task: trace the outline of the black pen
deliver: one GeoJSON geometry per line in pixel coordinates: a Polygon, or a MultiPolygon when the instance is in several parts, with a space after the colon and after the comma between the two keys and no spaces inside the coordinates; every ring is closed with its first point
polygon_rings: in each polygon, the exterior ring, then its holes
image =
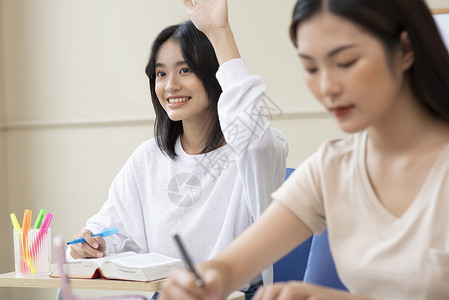
{"type": "Polygon", "coordinates": [[[173,236],[180,250],[184,260],[187,265],[188,269],[196,276],[197,280],[196,279],[196,284],[199,288],[204,286],[204,282],[195,269],[193,264],[183,244],[179,235],[178,234],[174,234],[173,236]]]}

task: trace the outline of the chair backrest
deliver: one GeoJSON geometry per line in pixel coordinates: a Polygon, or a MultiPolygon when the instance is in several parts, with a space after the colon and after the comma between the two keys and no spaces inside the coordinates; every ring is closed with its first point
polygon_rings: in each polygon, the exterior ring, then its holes
{"type": "Polygon", "coordinates": [[[346,286],[341,281],[336,270],[335,266],[329,246],[327,229],[319,235],[314,234],[310,249],[310,253],[308,259],[307,267],[305,272],[303,282],[310,283],[342,290],[347,290],[346,286]]]}
{"type": "MultiPolygon", "coordinates": [[[[277,282],[293,280],[303,280],[305,273],[307,265],[312,239],[311,237],[278,261],[273,265],[273,281],[277,282]]],[[[292,168],[287,168],[286,173],[285,180],[293,173],[294,169],[292,168]]]]}
{"type": "MultiPolygon", "coordinates": [[[[343,290],[348,290],[341,281],[337,273],[329,247],[328,240],[327,229],[321,235],[315,235],[315,234],[285,256],[278,261],[273,266],[273,281],[276,282],[294,280],[300,280],[306,282],[343,290]]],[[[295,170],[287,167],[285,180],[295,170]]]]}
{"type": "Polygon", "coordinates": [[[311,237],[297,247],[275,263],[274,262],[273,269],[273,282],[278,282],[294,280],[298,280],[302,281],[304,277],[306,271],[312,238],[311,237]]]}

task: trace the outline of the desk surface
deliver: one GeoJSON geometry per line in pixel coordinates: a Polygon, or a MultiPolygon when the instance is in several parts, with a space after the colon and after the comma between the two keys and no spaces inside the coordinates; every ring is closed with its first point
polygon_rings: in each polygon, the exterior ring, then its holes
{"type": "MultiPolygon", "coordinates": [[[[159,290],[162,280],[147,282],[128,281],[112,280],[108,280],[99,278],[97,279],[70,279],[70,284],[72,288],[83,289],[96,289],[119,290],[146,291],[150,292],[159,290]]],[[[27,277],[16,277],[15,272],[10,272],[8,273],[0,274],[0,287],[18,287],[41,288],[61,288],[60,278],[53,278],[48,275],[33,276],[27,277]]]]}
{"type": "MultiPolygon", "coordinates": [[[[99,278],[97,279],[70,279],[70,284],[73,289],[89,289],[112,290],[116,290],[145,291],[150,292],[159,290],[163,280],[161,280],[150,282],[125,281],[117,280],[108,280],[99,278]]],[[[16,287],[39,288],[61,288],[60,278],[53,278],[48,275],[33,276],[27,277],[16,277],[15,272],[10,272],[8,273],[0,274],[0,287],[16,287]]],[[[244,300],[244,293],[237,291],[227,297],[227,300],[244,300]]]]}

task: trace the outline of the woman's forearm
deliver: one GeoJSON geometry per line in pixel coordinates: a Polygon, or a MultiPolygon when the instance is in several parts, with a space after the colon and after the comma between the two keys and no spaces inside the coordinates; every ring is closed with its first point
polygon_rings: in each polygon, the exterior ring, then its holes
{"type": "Polygon", "coordinates": [[[230,59],[240,58],[240,54],[238,50],[232,30],[228,25],[227,27],[223,28],[215,29],[208,32],[206,34],[214,48],[219,64],[221,65],[227,61],[232,60],[230,59]]]}

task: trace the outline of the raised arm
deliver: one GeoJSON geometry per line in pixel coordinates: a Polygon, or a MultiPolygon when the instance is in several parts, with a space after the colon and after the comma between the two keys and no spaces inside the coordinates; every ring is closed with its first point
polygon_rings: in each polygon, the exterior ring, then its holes
{"type": "Polygon", "coordinates": [[[232,31],[229,24],[228,17],[227,0],[183,0],[190,18],[194,25],[207,36],[214,48],[219,64],[221,65],[227,61],[236,58],[240,58],[240,56],[232,31]]]}

